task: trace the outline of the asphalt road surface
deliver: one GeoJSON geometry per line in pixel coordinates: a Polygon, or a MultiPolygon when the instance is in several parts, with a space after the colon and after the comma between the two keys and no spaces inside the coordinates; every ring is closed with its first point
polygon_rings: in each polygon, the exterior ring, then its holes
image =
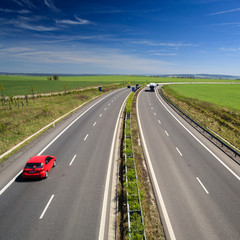
{"type": "Polygon", "coordinates": [[[101,97],[86,105],[67,119],[50,130],[3,164],[0,169],[0,240],[29,239],[64,239],[109,239],[108,235],[109,219],[109,198],[111,190],[112,156],[115,132],[120,110],[125,99],[131,91],[128,89],[121,89],[105,96],[101,97]],[[33,155],[40,155],[52,155],[56,156],[57,162],[57,166],[51,170],[47,179],[41,180],[33,180],[23,181],[21,174],[14,178],[14,177],[24,166],[27,160],[33,155]],[[12,184],[6,185],[12,178],[13,178],[12,184]]]}
{"type": "Polygon", "coordinates": [[[240,166],[222,152],[183,120],[172,110],[168,106],[155,92],[148,92],[143,90],[139,95],[137,103],[138,116],[142,131],[142,142],[144,146],[150,172],[161,214],[166,232],[167,239],[190,240],[227,240],[236,240],[240,238],[240,166]]]}

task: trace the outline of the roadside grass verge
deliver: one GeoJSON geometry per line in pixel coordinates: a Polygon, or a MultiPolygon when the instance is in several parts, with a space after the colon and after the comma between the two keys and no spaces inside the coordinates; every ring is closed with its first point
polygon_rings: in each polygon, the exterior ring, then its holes
{"type": "Polygon", "coordinates": [[[240,149],[240,141],[239,137],[240,133],[240,103],[239,93],[240,91],[240,85],[230,85],[226,84],[221,86],[215,85],[203,85],[205,86],[192,85],[187,87],[185,86],[169,86],[164,86],[163,91],[166,96],[178,107],[186,113],[191,116],[206,128],[208,128],[216,133],[239,149],[240,149]]]}
{"type": "MultiPolygon", "coordinates": [[[[115,89],[119,87],[119,85],[110,85],[104,87],[103,92],[99,92],[97,88],[87,89],[80,92],[74,92],[70,94],[63,94],[55,96],[41,97],[36,98],[32,99],[28,99],[28,106],[26,101],[21,102],[21,100],[11,102],[10,98],[8,103],[3,104],[5,105],[0,104],[0,155],[1,155],[8,150],[31,135],[61,116],[65,114],[71,110],[79,106],[85,102],[90,100],[95,97],[100,95],[104,92],[109,91],[115,89]],[[11,104],[11,110],[9,107],[9,103],[11,104]]],[[[0,162],[3,161],[4,157],[0,162]]]]}

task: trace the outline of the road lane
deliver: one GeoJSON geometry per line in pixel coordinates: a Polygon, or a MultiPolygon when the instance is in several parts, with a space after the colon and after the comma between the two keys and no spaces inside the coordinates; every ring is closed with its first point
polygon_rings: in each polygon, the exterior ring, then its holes
{"type": "MultiPolygon", "coordinates": [[[[183,128],[163,106],[154,93],[142,91],[139,96],[138,101],[138,112],[150,158],[157,179],[176,239],[240,239],[240,187],[239,180],[217,161],[215,157],[211,154],[183,128]],[[209,193],[208,195],[202,186],[203,185],[209,193]],[[197,180],[201,180],[202,185],[197,180]],[[180,150],[181,155],[176,149],[180,150]],[[161,118],[161,124],[158,123],[161,118]]],[[[222,158],[226,159],[226,157],[210,143],[206,143],[212,150],[222,158]]],[[[238,169],[239,165],[234,167],[238,169]]],[[[192,130],[195,134],[199,134],[192,130]]]]}
{"type": "MultiPolygon", "coordinates": [[[[42,154],[50,154],[56,156],[57,161],[57,165],[49,174],[48,179],[40,181],[36,180],[30,181],[25,181],[19,176],[16,180],[0,197],[0,239],[98,239],[103,197],[107,169],[113,136],[120,109],[124,100],[131,91],[123,89],[108,96],[83,115],[45,150],[42,154]],[[49,201],[49,207],[45,207],[49,201]],[[101,118],[98,117],[102,114],[101,118]]],[[[35,155],[42,150],[37,146],[38,142],[34,145],[35,155]]],[[[50,138],[55,139],[54,134],[50,138]]],[[[107,239],[107,233],[104,238],[107,239]]],[[[45,146],[42,142],[40,145],[45,146]]],[[[60,132],[56,128],[56,132],[60,132]]]]}

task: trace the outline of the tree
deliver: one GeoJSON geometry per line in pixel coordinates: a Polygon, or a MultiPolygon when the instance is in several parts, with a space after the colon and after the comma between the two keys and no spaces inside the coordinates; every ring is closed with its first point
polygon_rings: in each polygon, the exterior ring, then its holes
{"type": "Polygon", "coordinates": [[[54,80],[59,80],[58,74],[57,76],[56,73],[53,77],[54,80]]]}

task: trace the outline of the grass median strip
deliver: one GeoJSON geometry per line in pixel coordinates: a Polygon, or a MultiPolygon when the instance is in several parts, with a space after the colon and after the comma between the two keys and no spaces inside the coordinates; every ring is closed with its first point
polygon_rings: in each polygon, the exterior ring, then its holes
{"type": "Polygon", "coordinates": [[[120,171],[119,198],[119,216],[119,226],[120,224],[119,230],[118,239],[144,239],[145,236],[147,239],[165,239],[164,233],[151,184],[147,169],[144,160],[142,149],[139,143],[138,127],[136,115],[136,95],[132,95],[133,99],[126,103],[126,114],[130,113],[131,118],[125,120],[125,133],[122,141],[123,143],[122,161],[120,163],[120,171]],[[139,212],[140,207],[144,218],[144,231],[142,228],[141,214],[139,212]],[[132,211],[130,215],[130,225],[128,225],[128,219],[127,210],[132,211]],[[130,228],[130,233],[135,233],[129,236],[129,226],[130,228]],[[137,200],[139,195],[141,202],[137,200]],[[128,204],[126,201],[127,198],[128,204]]]}

